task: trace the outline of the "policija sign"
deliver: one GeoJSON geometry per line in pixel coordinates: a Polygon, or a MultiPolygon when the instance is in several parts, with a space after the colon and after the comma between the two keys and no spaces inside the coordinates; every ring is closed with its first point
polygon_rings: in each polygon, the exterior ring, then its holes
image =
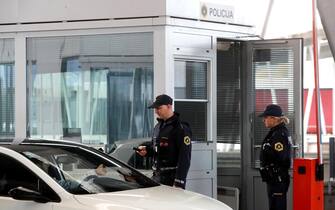
{"type": "Polygon", "coordinates": [[[234,21],[234,7],[230,6],[221,5],[217,4],[205,3],[201,3],[201,6],[200,19],[203,20],[218,22],[233,23],[234,21]]]}

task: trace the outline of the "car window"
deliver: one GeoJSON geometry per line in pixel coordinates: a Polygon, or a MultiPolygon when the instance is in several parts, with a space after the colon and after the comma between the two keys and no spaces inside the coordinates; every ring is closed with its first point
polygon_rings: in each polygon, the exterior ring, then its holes
{"type": "Polygon", "coordinates": [[[23,187],[35,191],[39,192],[46,197],[47,197],[52,201],[59,202],[60,200],[54,191],[48,186],[37,176],[33,172],[18,161],[4,154],[0,154],[0,169],[1,167],[0,176],[0,196],[9,196],[8,193],[10,190],[19,187],[23,187]]]}
{"type": "Polygon", "coordinates": [[[151,170],[152,162],[152,157],[143,157],[136,153],[137,152],[132,151],[132,153],[129,158],[128,160],[121,160],[125,162],[131,166],[137,169],[151,170]]]}
{"type": "Polygon", "coordinates": [[[125,141],[121,140],[116,142],[112,149],[108,152],[111,156],[116,158],[124,162],[137,169],[146,170],[151,170],[153,160],[152,157],[146,157],[148,156],[143,157],[136,153],[136,151],[132,148],[136,148],[141,145],[151,145],[151,141],[145,140],[147,141],[141,141],[139,142],[138,140],[123,142],[125,141]]]}
{"type": "Polygon", "coordinates": [[[16,150],[28,158],[53,178],[59,185],[72,194],[89,194],[120,191],[156,186],[159,185],[152,180],[120,162],[115,160],[108,155],[74,146],[60,146],[56,145],[48,146],[30,145],[26,146],[17,147],[16,150]]]}

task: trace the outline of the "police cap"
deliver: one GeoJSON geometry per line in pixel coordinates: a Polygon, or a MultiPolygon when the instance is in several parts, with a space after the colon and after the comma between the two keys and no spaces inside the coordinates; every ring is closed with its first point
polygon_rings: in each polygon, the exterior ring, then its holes
{"type": "Polygon", "coordinates": [[[275,104],[271,104],[267,106],[263,113],[260,114],[259,117],[263,117],[270,116],[279,117],[284,116],[282,112],[282,110],[280,106],[275,104]]]}
{"type": "Polygon", "coordinates": [[[172,105],[173,101],[173,99],[169,96],[165,94],[161,94],[163,95],[159,95],[155,98],[157,99],[147,108],[157,108],[162,105],[172,105]]]}

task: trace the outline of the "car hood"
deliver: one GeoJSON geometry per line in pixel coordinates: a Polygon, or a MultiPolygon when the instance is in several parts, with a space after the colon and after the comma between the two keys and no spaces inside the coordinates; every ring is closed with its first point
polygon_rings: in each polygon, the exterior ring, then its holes
{"type": "Polygon", "coordinates": [[[82,195],[75,195],[75,198],[81,203],[87,206],[95,207],[96,210],[174,210],[178,209],[189,210],[230,210],[232,209],[225,204],[216,200],[200,194],[175,188],[164,186],[160,186],[156,187],[123,191],[119,192],[82,195]]]}

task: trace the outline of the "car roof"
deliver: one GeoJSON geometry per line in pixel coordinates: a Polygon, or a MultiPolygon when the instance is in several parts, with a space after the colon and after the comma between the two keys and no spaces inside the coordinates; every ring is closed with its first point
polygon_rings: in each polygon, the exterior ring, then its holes
{"type": "Polygon", "coordinates": [[[92,147],[80,143],[63,140],[59,140],[39,139],[24,139],[20,141],[16,140],[6,141],[0,140],[0,147],[5,147],[11,150],[18,151],[19,151],[24,148],[22,147],[31,146],[36,146],[40,147],[47,146],[56,146],[63,147],[61,146],[68,147],[79,147],[86,150],[90,151],[96,154],[98,154],[104,157],[105,158],[111,159],[114,161],[118,162],[118,164],[123,163],[120,160],[92,147]]]}
{"type": "Polygon", "coordinates": [[[30,139],[23,139],[19,140],[13,139],[1,139],[0,141],[0,145],[12,145],[29,144],[33,144],[50,145],[63,145],[74,146],[89,147],[85,145],[80,143],[64,140],[60,140],[42,139],[32,139],[28,138],[30,139]]]}
{"type": "Polygon", "coordinates": [[[66,146],[79,147],[92,151],[100,153],[100,151],[95,149],[94,148],[80,143],[68,141],[66,140],[60,140],[40,139],[24,139],[20,140],[6,139],[1,139],[0,142],[0,146],[4,146],[5,147],[14,149],[19,147],[22,145],[27,145],[46,146],[66,146]]]}

